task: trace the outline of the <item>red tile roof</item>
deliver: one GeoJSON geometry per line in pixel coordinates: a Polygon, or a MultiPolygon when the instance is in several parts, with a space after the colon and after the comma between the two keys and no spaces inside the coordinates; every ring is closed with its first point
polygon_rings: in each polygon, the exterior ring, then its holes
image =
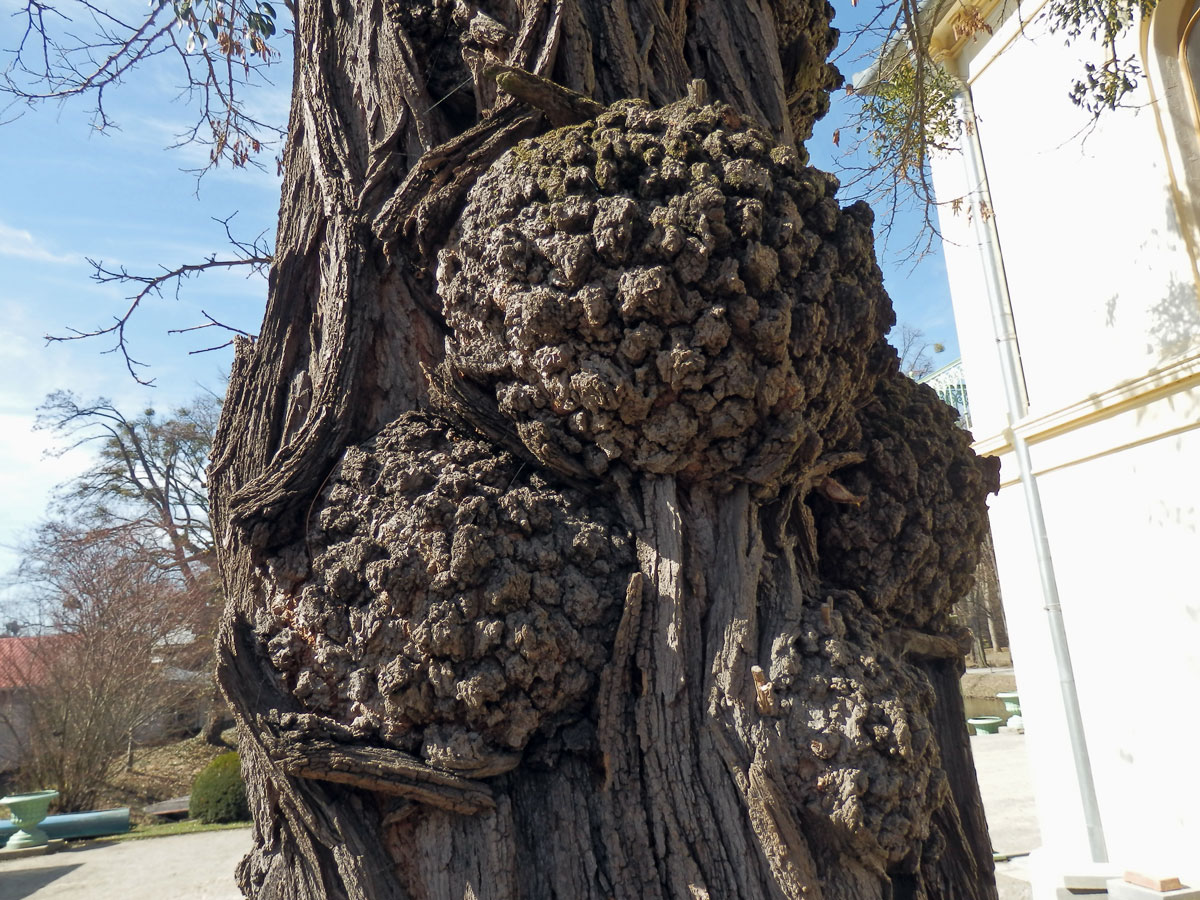
{"type": "Polygon", "coordinates": [[[50,635],[48,636],[10,637],[0,637],[0,690],[36,686],[45,682],[50,654],[55,652],[55,646],[68,639],[65,635],[50,635]]]}

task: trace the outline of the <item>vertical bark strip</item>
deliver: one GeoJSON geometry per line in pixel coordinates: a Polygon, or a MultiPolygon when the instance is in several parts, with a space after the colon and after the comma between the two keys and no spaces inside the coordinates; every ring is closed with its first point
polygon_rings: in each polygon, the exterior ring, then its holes
{"type": "Polygon", "coordinates": [[[890,318],[870,247],[869,212],[836,207],[833,180],[804,167],[803,141],[841,78],[827,60],[836,39],[825,0],[456,0],[297,0],[291,121],[271,295],[258,341],[240,341],[211,470],[212,510],[228,604],[219,639],[219,680],[238,722],[256,841],[238,873],[245,894],[260,898],[745,898],[990,900],[990,850],[965,740],[946,599],[965,591],[990,478],[931,400],[898,375],[881,340],[890,318]],[[546,116],[497,88],[493,73],[503,66],[534,72],[609,108],[593,122],[551,132],[546,116]],[[717,106],[683,98],[698,77],[717,106]]]}

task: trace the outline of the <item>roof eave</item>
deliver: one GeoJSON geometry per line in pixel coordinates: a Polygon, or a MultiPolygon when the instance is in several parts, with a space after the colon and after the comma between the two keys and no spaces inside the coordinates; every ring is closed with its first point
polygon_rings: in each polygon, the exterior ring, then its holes
{"type": "MultiPolygon", "coordinates": [[[[920,0],[917,11],[916,27],[928,44],[932,58],[938,61],[956,56],[973,33],[961,31],[957,24],[969,8],[986,18],[998,4],[1000,0],[984,0],[980,3],[972,3],[965,0],[920,0]]],[[[911,44],[906,33],[897,31],[885,44],[870,67],[852,75],[851,83],[855,93],[870,93],[887,78],[887,74],[911,53],[911,44]]]]}

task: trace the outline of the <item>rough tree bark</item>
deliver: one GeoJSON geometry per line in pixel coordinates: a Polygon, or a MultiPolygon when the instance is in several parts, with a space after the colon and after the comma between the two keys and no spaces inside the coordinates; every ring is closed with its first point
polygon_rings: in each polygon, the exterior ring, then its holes
{"type": "Polygon", "coordinates": [[[267,898],[994,898],[992,865],[957,688],[963,645],[948,623],[949,604],[968,588],[994,470],[973,457],[950,409],[902,377],[882,335],[894,320],[872,254],[869,210],[834,203],[835,180],[807,167],[802,145],[841,78],[826,61],[836,39],[825,0],[497,0],[491,3],[397,0],[297,0],[294,97],[271,297],[258,342],[240,342],[211,468],[212,509],[229,603],[219,638],[219,679],[238,721],[256,842],[238,873],[246,895],[267,898]]]}

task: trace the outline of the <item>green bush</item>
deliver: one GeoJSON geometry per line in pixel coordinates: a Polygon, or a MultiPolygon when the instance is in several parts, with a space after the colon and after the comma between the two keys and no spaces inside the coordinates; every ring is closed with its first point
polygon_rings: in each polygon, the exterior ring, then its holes
{"type": "Polygon", "coordinates": [[[218,756],[197,776],[193,784],[189,804],[189,817],[206,824],[245,821],[250,818],[245,789],[241,774],[239,759],[237,752],[228,752],[218,756]]]}

